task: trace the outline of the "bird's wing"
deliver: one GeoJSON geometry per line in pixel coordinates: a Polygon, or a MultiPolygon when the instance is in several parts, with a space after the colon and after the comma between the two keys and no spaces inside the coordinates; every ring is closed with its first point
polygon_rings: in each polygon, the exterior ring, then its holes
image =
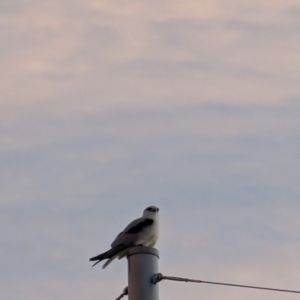
{"type": "Polygon", "coordinates": [[[138,219],[137,219],[132,222],[124,229],[122,233],[137,233],[144,229],[146,227],[154,223],[153,219],[142,217],[138,219]]]}
{"type": "Polygon", "coordinates": [[[131,222],[115,239],[111,245],[112,249],[113,248],[121,244],[132,245],[138,238],[138,234],[147,227],[153,224],[153,219],[149,218],[141,217],[131,222]]]}

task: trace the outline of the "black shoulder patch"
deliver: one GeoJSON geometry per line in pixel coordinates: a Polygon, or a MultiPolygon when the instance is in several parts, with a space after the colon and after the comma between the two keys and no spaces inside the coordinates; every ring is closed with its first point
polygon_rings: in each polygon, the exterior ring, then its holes
{"type": "Polygon", "coordinates": [[[143,221],[131,228],[127,231],[125,232],[127,233],[131,233],[131,234],[140,232],[142,230],[146,227],[147,227],[153,224],[154,221],[151,219],[146,219],[143,221]]]}

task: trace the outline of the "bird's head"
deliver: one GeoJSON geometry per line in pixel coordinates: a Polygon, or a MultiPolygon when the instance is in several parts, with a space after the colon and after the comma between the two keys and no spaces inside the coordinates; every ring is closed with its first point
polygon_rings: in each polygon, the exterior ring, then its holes
{"type": "Polygon", "coordinates": [[[159,209],[158,207],[154,206],[150,206],[148,207],[144,210],[143,215],[145,217],[153,217],[157,215],[158,215],[159,209]]]}

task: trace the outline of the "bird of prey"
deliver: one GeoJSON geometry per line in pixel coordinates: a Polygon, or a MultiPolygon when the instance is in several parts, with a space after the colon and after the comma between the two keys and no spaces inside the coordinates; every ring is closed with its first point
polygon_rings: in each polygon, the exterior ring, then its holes
{"type": "Polygon", "coordinates": [[[94,266],[103,260],[108,259],[102,268],[105,268],[116,258],[120,259],[126,256],[129,249],[136,246],[143,246],[154,247],[158,238],[158,213],[159,209],[155,206],[149,206],[143,211],[143,216],[133,221],[120,233],[117,236],[114,240],[111,245],[111,249],[103,253],[89,259],[91,261],[96,261],[92,267],[94,266]]]}

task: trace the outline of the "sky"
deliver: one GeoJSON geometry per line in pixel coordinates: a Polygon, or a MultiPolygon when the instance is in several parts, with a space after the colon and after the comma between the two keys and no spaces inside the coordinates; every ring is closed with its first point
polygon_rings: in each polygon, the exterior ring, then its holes
{"type": "MultiPolygon", "coordinates": [[[[127,284],[127,260],[115,261],[104,271],[99,265],[93,269],[88,259],[108,249],[115,236],[132,220],[139,217],[148,205],[160,207],[159,270],[165,275],[213,281],[299,290],[300,214],[300,87],[300,2],[291,0],[256,1],[220,0],[100,1],[92,0],[54,1],[32,0],[0,0],[0,134],[0,236],[1,240],[0,287],[3,299],[73,299],[116,299],[127,284]]],[[[223,299],[268,300],[295,299],[297,295],[164,281],[160,283],[160,299],[223,299]]]]}

